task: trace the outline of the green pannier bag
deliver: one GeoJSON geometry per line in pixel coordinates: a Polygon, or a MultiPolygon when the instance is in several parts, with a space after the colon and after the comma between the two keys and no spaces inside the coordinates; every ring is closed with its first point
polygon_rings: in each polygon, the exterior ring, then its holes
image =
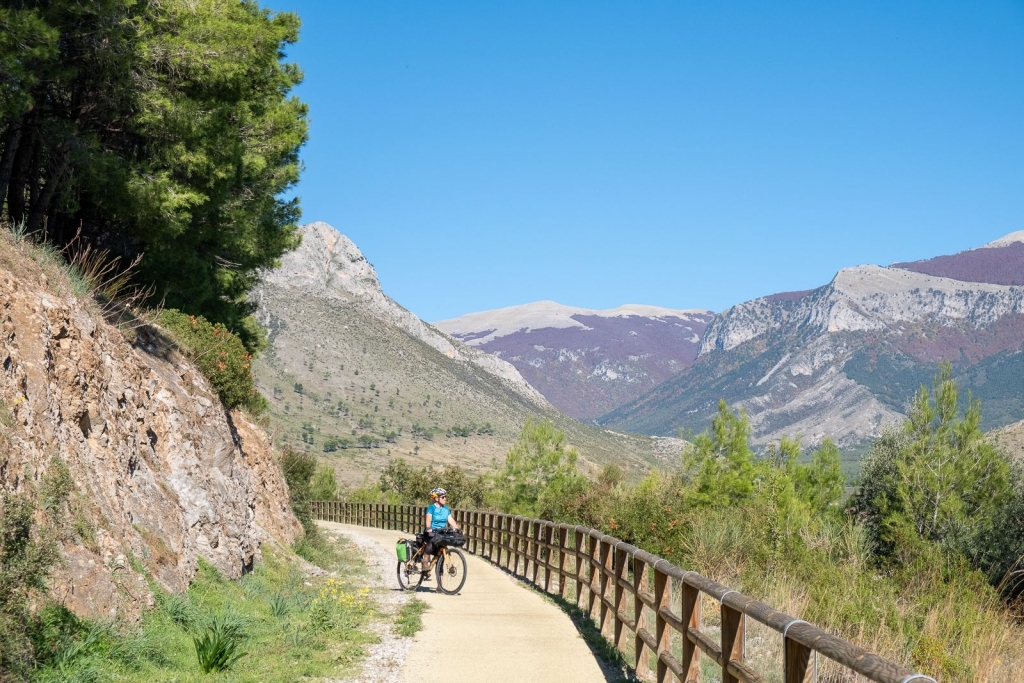
{"type": "Polygon", "coordinates": [[[403,539],[398,542],[396,546],[397,557],[400,562],[408,562],[411,554],[408,542],[403,539]]]}

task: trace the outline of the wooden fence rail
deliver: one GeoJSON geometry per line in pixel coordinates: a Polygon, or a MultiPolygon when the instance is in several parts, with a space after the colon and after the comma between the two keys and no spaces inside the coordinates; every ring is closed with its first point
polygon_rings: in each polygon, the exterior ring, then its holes
{"type": "MultiPolygon", "coordinates": [[[[582,609],[632,664],[638,677],[663,682],[700,683],[704,656],[719,670],[722,683],[765,683],[746,656],[747,619],[753,619],[781,635],[781,680],[787,683],[807,683],[818,680],[818,654],[834,663],[828,680],[854,681],[858,676],[877,683],[935,683],[935,679],[908,669],[689,570],[680,569],[666,560],[595,529],[491,512],[455,509],[454,513],[468,537],[466,550],[505,569],[517,577],[582,609]],[[704,602],[718,603],[718,614],[709,614],[705,624],[704,602]]],[[[314,519],[416,533],[422,529],[426,508],[421,506],[319,501],[311,503],[314,519]]],[[[770,680],[779,680],[776,670],[770,680]]]]}

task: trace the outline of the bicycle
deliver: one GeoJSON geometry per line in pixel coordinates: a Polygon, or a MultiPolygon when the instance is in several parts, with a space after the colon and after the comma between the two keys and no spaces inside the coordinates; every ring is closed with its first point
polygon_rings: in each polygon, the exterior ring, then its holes
{"type": "MultiPolygon", "coordinates": [[[[465,536],[438,532],[433,538],[434,552],[426,572],[435,571],[438,589],[442,592],[451,595],[456,594],[465,584],[467,573],[466,559],[462,552],[449,544],[465,543],[465,536]]],[[[399,585],[403,590],[412,590],[421,585],[424,575],[420,568],[427,544],[420,534],[416,536],[418,544],[407,560],[403,561],[400,554],[396,572],[399,585]]],[[[399,544],[405,543],[407,548],[412,543],[407,539],[403,539],[399,544]]]]}

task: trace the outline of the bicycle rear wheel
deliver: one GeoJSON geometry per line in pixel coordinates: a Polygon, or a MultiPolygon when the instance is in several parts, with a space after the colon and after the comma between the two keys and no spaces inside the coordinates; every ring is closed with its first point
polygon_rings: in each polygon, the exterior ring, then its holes
{"type": "Polygon", "coordinates": [[[467,564],[463,554],[459,549],[447,548],[444,554],[439,557],[436,570],[437,574],[438,587],[444,594],[455,594],[463,587],[467,576],[467,564]]]}
{"type": "Polygon", "coordinates": [[[405,562],[399,561],[397,565],[397,578],[399,586],[402,590],[411,590],[419,586],[423,580],[423,575],[416,562],[405,562]]]}

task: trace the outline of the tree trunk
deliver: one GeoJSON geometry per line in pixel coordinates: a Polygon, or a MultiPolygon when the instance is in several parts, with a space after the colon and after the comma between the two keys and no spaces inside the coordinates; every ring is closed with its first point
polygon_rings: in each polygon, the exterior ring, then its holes
{"type": "Polygon", "coordinates": [[[20,119],[16,119],[9,124],[6,134],[3,153],[0,157],[0,210],[2,210],[2,205],[7,193],[7,190],[14,164],[15,156],[18,150],[21,137],[22,127],[22,123],[20,119]]]}
{"type": "Polygon", "coordinates": [[[45,158],[46,152],[40,135],[35,135],[34,141],[26,178],[28,186],[28,207],[33,207],[37,202],[43,181],[42,174],[45,167],[45,158]]]}
{"type": "Polygon", "coordinates": [[[26,219],[25,186],[33,151],[35,134],[30,133],[28,139],[22,141],[15,154],[13,168],[8,186],[7,199],[9,217],[12,223],[20,223],[26,219]]]}
{"type": "Polygon", "coordinates": [[[35,232],[41,228],[43,219],[60,183],[67,165],[67,158],[61,150],[55,160],[48,178],[45,184],[38,193],[38,195],[32,203],[28,219],[27,228],[28,233],[35,232]]]}

